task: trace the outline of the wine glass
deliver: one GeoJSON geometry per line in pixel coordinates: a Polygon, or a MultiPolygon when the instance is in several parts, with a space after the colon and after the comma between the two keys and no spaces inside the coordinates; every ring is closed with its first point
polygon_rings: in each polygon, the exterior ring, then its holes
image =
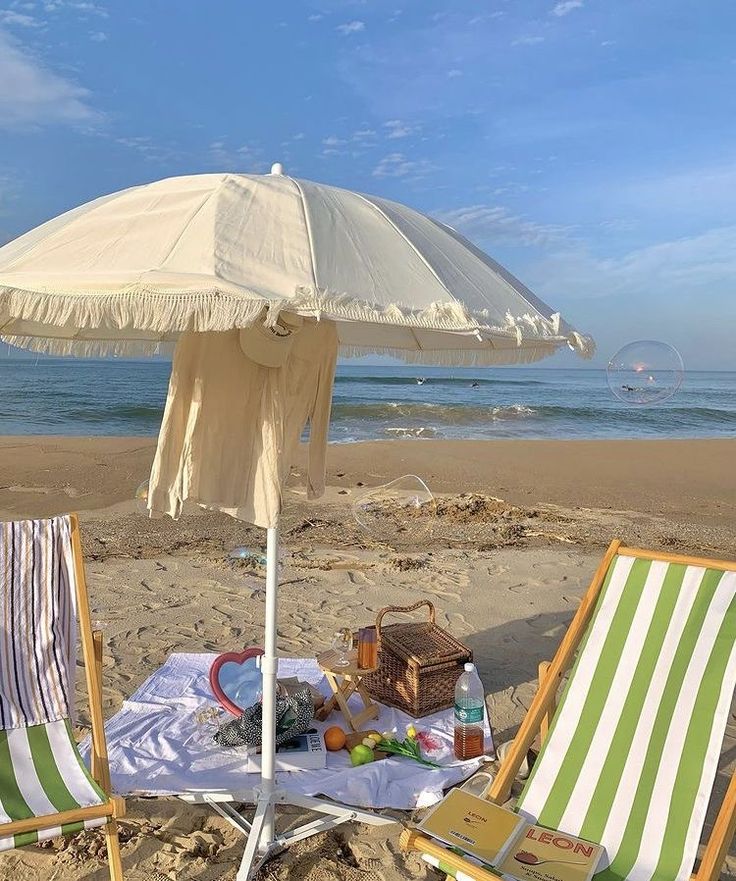
{"type": "Polygon", "coordinates": [[[345,667],[349,665],[350,661],[348,655],[353,646],[353,638],[352,633],[349,628],[343,628],[335,632],[333,638],[332,647],[337,654],[337,658],[334,662],[334,667],[345,667]]]}
{"type": "Polygon", "coordinates": [[[204,741],[207,745],[211,746],[213,741],[214,735],[219,732],[226,721],[224,713],[220,706],[206,701],[195,713],[194,718],[196,725],[196,731],[199,738],[204,741]]]}

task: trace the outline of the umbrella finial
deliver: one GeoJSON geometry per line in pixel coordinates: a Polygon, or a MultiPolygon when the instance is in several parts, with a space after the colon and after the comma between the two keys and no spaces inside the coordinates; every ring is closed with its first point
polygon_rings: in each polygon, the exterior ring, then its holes
{"type": "Polygon", "coordinates": [[[283,165],[278,162],[272,164],[270,175],[277,175],[281,176],[284,172],[283,165]]]}

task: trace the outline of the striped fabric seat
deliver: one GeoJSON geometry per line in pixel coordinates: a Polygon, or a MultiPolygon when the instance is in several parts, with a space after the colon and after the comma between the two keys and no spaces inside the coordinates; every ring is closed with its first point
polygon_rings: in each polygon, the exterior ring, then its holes
{"type": "Polygon", "coordinates": [[[736,572],[618,555],[609,567],[600,598],[549,733],[518,805],[520,813],[546,826],[604,844],[608,862],[595,880],[684,881],[693,869],[736,682],[736,572]]]}
{"type": "MultiPolygon", "coordinates": [[[[92,778],[78,752],[68,720],[57,720],[46,724],[0,731],[0,824],[16,820],[45,816],[78,808],[104,804],[108,799],[92,778]]],[[[0,852],[93,827],[105,825],[107,817],[93,819],[0,838],[0,852]]]]}
{"type": "Polygon", "coordinates": [[[35,818],[46,818],[63,812],[109,804],[107,797],[89,773],[77,749],[69,719],[73,707],[74,681],[77,653],[77,592],[71,517],[58,517],[50,519],[0,523],[0,852],[109,822],[106,816],[46,827],[3,836],[3,824],[35,818]]]}
{"type": "Polygon", "coordinates": [[[70,521],[67,516],[50,519],[0,523],[0,728],[5,729],[37,725],[69,717],[71,710],[76,659],[76,596],[73,574],[70,521]]]}

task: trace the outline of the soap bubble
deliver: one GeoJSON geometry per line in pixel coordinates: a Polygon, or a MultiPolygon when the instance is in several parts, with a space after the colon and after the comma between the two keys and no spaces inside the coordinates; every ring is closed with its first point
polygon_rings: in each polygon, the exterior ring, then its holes
{"type": "Polygon", "coordinates": [[[607,377],[609,388],[615,397],[627,404],[646,405],[661,403],[675,394],[682,384],[684,377],[684,366],[680,353],[672,346],[661,341],[641,340],[624,345],[610,360],[607,366],[607,377]]]}
{"type": "Polygon", "coordinates": [[[266,555],[261,552],[245,547],[235,547],[228,554],[228,558],[232,560],[239,560],[248,562],[256,565],[265,566],[267,561],[266,555]]]}
{"type": "Polygon", "coordinates": [[[146,480],[139,485],[136,490],[135,495],[136,506],[142,510],[147,510],[147,506],[149,493],[149,480],[146,480]]]}
{"type": "Polygon", "coordinates": [[[436,500],[424,481],[416,475],[406,475],[389,483],[368,491],[353,502],[352,509],[355,520],[375,539],[396,546],[420,545],[431,537],[437,512],[436,500]]]}

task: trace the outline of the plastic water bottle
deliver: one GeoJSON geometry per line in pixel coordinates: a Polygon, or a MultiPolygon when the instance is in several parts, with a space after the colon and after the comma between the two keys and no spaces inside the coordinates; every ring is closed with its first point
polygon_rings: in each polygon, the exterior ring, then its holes
{"type": "Polygon", "coordinates": [[[463,672],[458,679],[455,690],[455,702],[454,751],[456,758],[463,760],[480,757],[484,752],[484,732],[485,698],[483,685],[478,675],[474,663],[465,663],[463,672]]]}

